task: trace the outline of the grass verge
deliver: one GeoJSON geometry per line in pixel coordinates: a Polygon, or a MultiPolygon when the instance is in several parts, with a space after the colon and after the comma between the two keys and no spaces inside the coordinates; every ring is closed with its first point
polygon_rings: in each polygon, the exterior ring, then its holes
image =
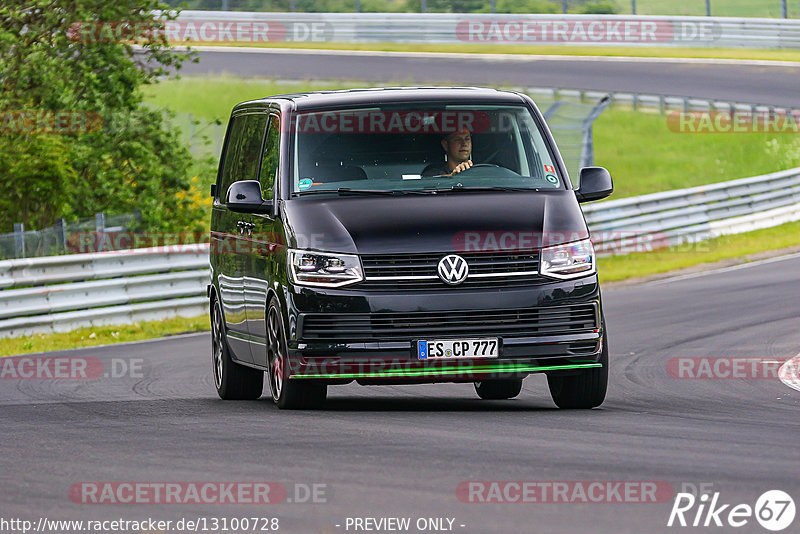
{"type": "Polygon", "coordinates": [[[751,60],[784,61],[800,61],[800,51],[794,50],[711,48],[709,47],[641,47],[607,46],[555,45],[519,45],[464,43],[442,44],[414,43],[379,43],[293,42],[279,41],[281,42],[203,43],[186,43],[193,47],[205,45],[256,48],[282,48],[318,50],[345,50],[401,52],[429,52],[491,54],[547,55],[656,58],[660,57],[675,58],[744,59],[751,60]]]}
{"type": "Polygon", "coordinates": [[[654,251],[598,258],[598,270],[602,282],[614,282],[660,274],[682,269],[734,259],[744,259],[748,256],[764,252],[785,249],[800,245],[800,221],[746,233],[726,236],[693,244],[688,244],[654,251]]]}
{"type": "Polygon", "coordinates": [[[113,325],[81,328],[70,332],[46,334],[36,334],[29,336],[2,339],[0,346],[0,357],[5,356],[54,351],[110,344],[144,340],[182,333],[210,330],[210,321],[207,315],[189,318],[178,317],[162,320],[140,322],[128,325],[113,325]]]}

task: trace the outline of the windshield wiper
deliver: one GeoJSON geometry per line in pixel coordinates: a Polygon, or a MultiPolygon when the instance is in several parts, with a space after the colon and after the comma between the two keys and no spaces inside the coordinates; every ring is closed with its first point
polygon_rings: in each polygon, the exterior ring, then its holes
{"type": "Polygon", "coordinates": [[[325,190],[306,191],[294,192],[295,195],[299,196],[311,194],[321,194],[325,193],[332,194],[334,193],[342,195],[346,195],[350,194],[357,195],[390,195],[388,196],[406,194],[427,194],[431,191],[423,190],[402,190],[358,189],[340,187],[335,190],[331,189],[325,190]]]}
{"type": "Polygon", "coordinates": [[[537,191],[540,189],[538,188],[508,187],[506,186],[464,186],[460,184],[454,184],[453,186],[445,188],[438,188],[426,189],[426,191],[435,192],[467,191],[508,191],[512,192],[537,191]]]}

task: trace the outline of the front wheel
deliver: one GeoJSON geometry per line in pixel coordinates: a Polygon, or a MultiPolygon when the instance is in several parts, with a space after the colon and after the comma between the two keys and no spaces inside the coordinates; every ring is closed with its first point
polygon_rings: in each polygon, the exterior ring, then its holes
{"type": "Polygon", "coordinates": [[[604,335],[601,356],[598,362],[603,366],[582,370],[579,374],[563,376],[555,375],[547,375],[548,383],[552,398],[558,407],[564,409],[588,409],[596,407],[602,404],[606,395],[609,371],[608,347],[606,338],[604,335]]]}
{"type": "Polygon", "coordinates": [[[233,361],[227,341],[225,331],[225,326],[219,302],[216,298],[212,306],[211,328],[212,338],[212,357],[214,384],[220,398],[227,400],[256,400],[262,395],[264,371],[243,366],[233,361]]]}
{"type": "Polygon", "coordinates": [[[267,350],[270,388],[273,400],[280,409],[314,409],[322,407],[325,401],[327,393],[327,383],[316,380],[287,379],[290,375],[288,353],[285,333],[282,321],[282,316],[276,299],[273,297],[270,302],[267,314],[267,350]]]}

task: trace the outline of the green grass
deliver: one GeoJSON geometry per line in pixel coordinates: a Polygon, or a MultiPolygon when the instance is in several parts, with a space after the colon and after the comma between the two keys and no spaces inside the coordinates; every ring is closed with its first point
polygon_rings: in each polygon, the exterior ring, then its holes
{"type": "MultiPolygon", "coordinates": [[[[758,17],[777,18],[781,17],[781,0],[711,0],[711,16],[738,17],[758,17]]],[[[681,15],[706,16],[705,0],[636,0],[637,15],[681,15]]],[[[616,6],[620,14],[631,14],[631,0],[615,0],[611,2],[616,6]]],[[[794,0],[788,0],[789,17],[797,17],[800,13],[800,5],[794,0]]]]}
{"type": "Polygon", "coordinates": [[[693,244],[689,244],[648,252],[598,258],[598,270],[602,282],[620,281],[632,278],[649,276],[685,268],[727,260],[745,258],[749,255],[792,247],[800,245],[800,222],[792,222],[778,226],[741,234],[725,236],[693,244]]]}
{"type": "Polygon", "coordinates": [[[312,49],[351,50],[401,52],[431,52],[484,54],[488,53],[507,54],[587,56],[662,57],[729,59],[768,60],[777,61],[800,61],[800,50],[745,49],[702,47],[656,47],[608,46],[587,46],[567,44],[561,45],[520,45],[510,44],[444,43],[341,43],[335,42],[313,43],[315,42],[274,42],[212,43],[193,43],[197,45],[230,46],[239,47],[312,49]]]}
{"type": "Polygon", "coordinates": [[[800,166],[800,136],[791,134],[737,133],[696,134],[672,132],[667,125],[667,116],[616,108],[606,110],[594,123],[595,164],[608,167],[614,177],[615,191],[612,199],[701,185],[759,175],[800,166]]]}
{"type": "Polygon", "coordinates": [[[173,334],[210,330],[210,321],[208,315],[190,318],[177,317],[159,321],[149,321],[136,323],[128,325],[115,325],[81,328],[70,332],[47,334],[37,334],[14,338],[4,338],[0,346],[0,357],[14,355],[53,351],[151,339],[173,334]]]}
{"type": "Polygon", "coordinates": [[[247,79],[229,76],[220,77],[188,77],[166,80],[154,85],[145,86],[143,90],[147,102],[156,106],[169,108],[179,113],[191,113],[198,119],[214,120],[219,119],[226,124],[233,106],[241,102],[276,94],[317,90],[340,89],[369,86],[363,82],[324,82],[304,81],[298,82],[261,79],[247,79]]]}

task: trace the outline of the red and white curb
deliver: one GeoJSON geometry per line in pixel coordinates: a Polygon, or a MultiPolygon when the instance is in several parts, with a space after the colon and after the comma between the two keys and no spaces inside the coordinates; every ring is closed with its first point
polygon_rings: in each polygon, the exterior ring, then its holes
{"type": "Polygon", "coordinates": [[[798,355],[786,361],[781,367],[778,374],[781,381],[790,388],[800,391],[800,353],[798,355]]]}

